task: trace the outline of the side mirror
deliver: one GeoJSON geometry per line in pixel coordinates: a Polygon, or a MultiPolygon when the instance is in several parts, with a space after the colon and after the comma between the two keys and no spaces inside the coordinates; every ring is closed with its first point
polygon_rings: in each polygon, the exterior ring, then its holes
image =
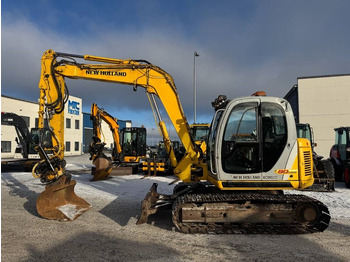
{"type": "Polygon", "coordinates": [[[313,147],[317,147],[317,143],[313,143],[312,147],[313,145],[313,147]]]}

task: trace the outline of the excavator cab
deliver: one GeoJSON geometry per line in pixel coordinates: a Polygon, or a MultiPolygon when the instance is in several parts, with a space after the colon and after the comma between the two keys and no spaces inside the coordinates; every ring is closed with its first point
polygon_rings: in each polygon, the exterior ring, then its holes
{"type": "Polygon", "coordinates": [[[124,157],[124,161],[127,162],[132,163],[139,163],[140,158],[146,156],[146,148],[147,150],[146,141],[146,128],[142,127],[126,127],[121,130],[121,134],[122,138],[121,143],[122,153],[124,157]]]}
{"type": "Polygon", "coordinates": [[[314,139],[313,130],[310,124],[302,124],[300,123],[296,125],[297,129],[297,136],[301,138],[305,138],[309,139],[312,144],[311,144],[313,148],[317,146],[317,145],[318,144],[314,143],[314,139]]]}
{"type": "Polygon", "coordinates": [[[36,149],[39,145],[40,144],[43,148],[47,154],[52,154],[53,143],[52,142],[52,132],[47,128],[40,129],[38,128],[32,128],[30,134],[29,153],[29,155],[37,155],[37,153],[36,149]]]}
{"type": "MultiPolygon", "coordinates": [[[[233,102],[225,101],[216,105],[216,113],[214,117],[209,135],[208,151],[209,179],[221,189],[225,190],[234,189],[254,189],[258,188],[263,189],[272,188],[287,189],[298,188],[300,183],[312,185],[313,181],[312,176],[308,176],[312,173],[312,159],[307,158],[307,173],[299,174],[301,181],[299,181],[299,176],[293,174],[297,172],[298,166],[291,166],[290,154],[292,150],[297,150],[298,145],[294,121],[294,117],[289,105],[283,100],[278,101],[276,98],[264,97],[250,97],[242,100],[237,99],[233,102]]],[[[311,152],[307,151],[303,155],[311,155],[311,152]]]]}

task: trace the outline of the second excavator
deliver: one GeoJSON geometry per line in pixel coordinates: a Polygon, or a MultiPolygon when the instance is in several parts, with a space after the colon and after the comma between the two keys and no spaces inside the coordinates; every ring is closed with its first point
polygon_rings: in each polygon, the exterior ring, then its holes
{"type": "MultiPolygon", "coordinates": [[[[65,78],[105,81],[145,88],[156,111],[160,125],[162,119],[156,104],[156,96],[160,99],[185,149],[185,154],[178,162],[175,156],[170,156],[175,176],[182,181],[175,186],[172,195],[158,194],[157,183],[153,185],[142,203],[142,211],[137,224],[146,223],[149,216],[164,206],[172,206],[172,215],[173,223],[179,231],[189,233],[303,233],[324,231],[328,226],[330,217],[327,207],[318,200],[303,195],[283,194],[284,190],[299,189],[308,187],[313,184],[312,163],[312,152],[309,139],[297,139],[295,123],[292,109],[286,100],[257,93],[253,96],[229,100],[224,96],[220,96],[212,103],[215,113],[211,124],[207,147],[206,161],[204,160],[202,151],[193,139],[172,77],[162,69],[144,60],[117,59],[61,53],[47,50],[42,57],[42,72],[39,84],[40,92],[40,116],[48,115],[47,119],[52,125],[54,136],[62,145],[62,110],[66,91],[65,78]],[[98,64],[77,63],[78,59],[98,62],[98,64]],[[57,109],[53,115],[53,104],[57,109]]],[[[47,159],[47,169],[36,170],[36,174],[43,181],[64,181],[67,188],[71,188],[72,180],[67,181],[62,158],[51,157],[47,159]]],[[[171,142],[164,129],[164,141],[171,154],[171,142]]]]}
{"type": "Polygon", "coordinates": [[[104,110],[98,107],[94,102],[91,107],[91,114],[90,118],[93,124],[93,134],[92,141],[89,147],[90,158],[95,166],[92,169],[93,181],[104,179],[109,175],[112,169],[112,162],[115,161],[119,162],[121,155],[121,148],[119,138],[119,126],[116,119],[104,110]],[[113,139],[114,141],[112,153],[112,158],[106,156],[103,151],[105,148],[105,143],[101,139],[102,129],[101,124],[102,120],[107,123],[112,133],[113,139]]]}
{"type": "Polygon", "coordinates": [[[121,135],[122,139],[120,139],[118,120],[103,109],[98,107],[97,104],[93,103],[91,109],[91,118],[93,125],[93,134],[92,141],[89,147],[90,158],[95,166],[92,169],[93,181],[104,179],[110,175],[112,171],[119,174],[130,174],[137,171],[139,162],[141,157],[145,157],[146,153],[146,129],[143,127],[139,127],[123,128],[121,131],[121,135]],[[103,134],[101,125],[103,120],[109,127],[113,137],[113,145],[111,157],[109,157],[103,152],[106,144],[101,139],[103,134]]]}

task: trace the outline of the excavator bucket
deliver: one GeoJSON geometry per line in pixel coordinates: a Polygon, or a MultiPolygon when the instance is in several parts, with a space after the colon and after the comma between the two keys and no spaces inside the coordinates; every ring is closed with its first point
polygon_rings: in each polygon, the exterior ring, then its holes
{"type": "Polygon", "coordinates": [[[93,178],[90,180],[93,181],[103,180],[106,179],[108,177],[112,170],[112,162],[109,158],[105,157],[97,157],[93,162],[93,164],[96,166],[92,168],[92,172],[93,178]]]}
{"type": "Polygon", "coordinates": [[[70,221],[74,220],[82,214],[84,213],[91,207],[89,203],[75,194],[74,189],[76,182],[75,180],[71,180],[65,176],[61,176],[58,180],[51,184],[46,185],[46,189],[40,194],[36,202],[36,207],[39,214],[44,218],[62,221],[70,221]]]}

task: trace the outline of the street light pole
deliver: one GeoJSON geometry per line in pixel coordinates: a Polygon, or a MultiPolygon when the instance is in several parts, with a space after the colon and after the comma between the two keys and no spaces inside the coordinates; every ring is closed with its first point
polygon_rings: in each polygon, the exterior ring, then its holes
{"type": "Polygon", "coordinates": [[[193,78],[193,89],[194,95],[193,93],[194,99],[193,97],[194,101],[194,123],[196,123],[196,71],[195,60],[198,55],[199,57],[199,55],[195,50],[194,55],[194,61],[193,78]]]}

